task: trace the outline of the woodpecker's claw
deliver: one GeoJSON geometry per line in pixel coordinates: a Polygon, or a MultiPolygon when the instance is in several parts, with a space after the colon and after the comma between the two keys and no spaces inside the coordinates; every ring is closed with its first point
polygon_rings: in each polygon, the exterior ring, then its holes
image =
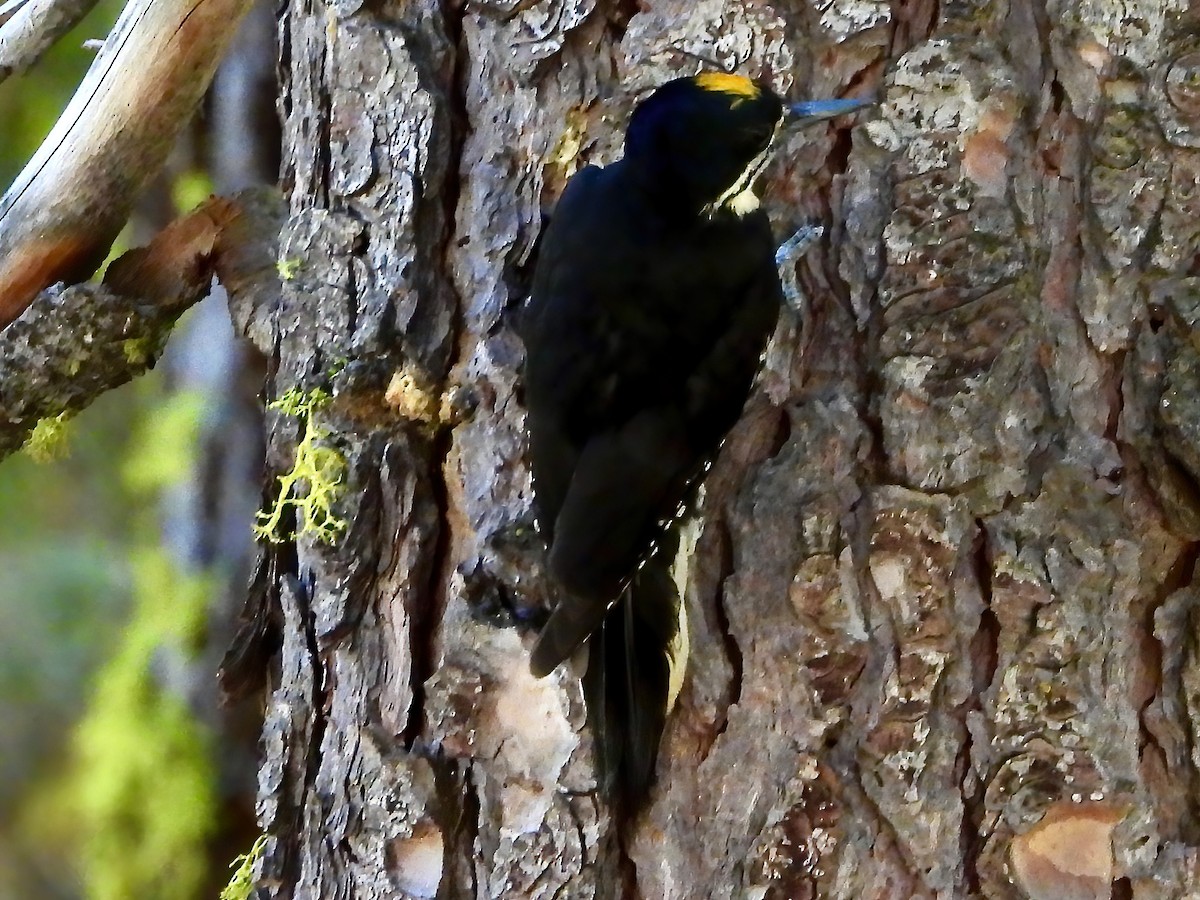
{"type": "Polygon", "coordinates": [[[780,245],[775,254],[775,261],[778,268],[785,301],[787,305],[794,313],[803,317],[807,312],[807,300],[800,287],[795,267],[804,253],[824,234],[824,226],[817,224],[807,224],[802,226],[789,238],[780,245]]]}

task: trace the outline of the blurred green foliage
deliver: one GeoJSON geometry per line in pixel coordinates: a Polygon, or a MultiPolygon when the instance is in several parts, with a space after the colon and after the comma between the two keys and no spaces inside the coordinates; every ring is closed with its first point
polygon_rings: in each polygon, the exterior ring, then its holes
{"type": "MultiPolygon", "coordinates": [[[[12,561],[17,576],[0,587],[0,615],[18,626],[0,633],[0,714],[6,722],[30,723],[15,734],[0,732],[0,742],[12,743],[14,767],[0,782],[0,809],[6,794],[25,808],[12,838],[32,855],[49,846],[59,863],[53,877],[77,882],[87,900],[130,900],[141,897],[195,900],[209,878],[207,845],[217,817],[212,739],[187,706],[189,662],[202,644],[211,585],[205,576],[180,571],[160,545],[156,514],[160,491],[184,477],[194,462],[197,432],[206,407],[196,393],[164,393],[160,377],[153,375],[104,397],[72,421],[72,457],[39,467],[21,453],[0,464],[0,510],[25,511],[30,515],[0,516],[0,567],[12,561]],[[86,709],[70,740],[63,731],[86,709]],[[99,668],[89,691],[83,687],[87,671],[99,668]],[[62,718],[45,728],[47,711],[62,718]],[[36,789],[21,795],[32,778],[36,789]]],[[[0,870],[0,897],[7,893],[0,870]]]]}
{"type": "Polygon", "coordinates": [[[202,577],[182,574],[160,549],[143,546],[132,559],[135,610],[116,651],[100,671],[88,712],[76,732],[73,769],[58,797],[80,841],[79,855],[87,896],[93,900],[128,900],[144,896],[167,900],[194,900],[207,875],[206,843],[216,822],[211,737],[201,728],[182,698],[182,685],[168,685],[172,660],[187,659],[203,637],[206,607],[211,588],[202,577]]]}
{"type": "Polygon", "coordinates": [[[176,209],[182,212],[190,211],[208,199],[214,192],[214,185],[211,177],[206,171],[195,169],[190,169],[181,173],[174,179],[171,190],[173,204],[176,209]]]}
{"type": "Polygon", "coordinates": [[[178,391],[160,399],[150,415],[144,416],[138,421],[129,454],[121,461],[121,474],[124,483],[135,496],[153,499],[157,492],[186,478],[195,465],[200,426],[205,409],[206,398],[198,392],[178,391]]]}
{"type": "Polygon", "coordinates": [[[4,828],[4,810],[13,811],[18,795],[52,758],[52,751],[63,743],[85,700],[86,680],[119,635],[128,610],[131,581],[127,563],[128,533],[137,514],[119,477],[119,465],[129,442],[129,433],[138,415],[135,401],[149,393],[140,385],[108,394],[73,420],[70,457],[40,465],[23,453],[11,455],[0,467],[0,622],[0,716],[0,830],[4,828]]]}

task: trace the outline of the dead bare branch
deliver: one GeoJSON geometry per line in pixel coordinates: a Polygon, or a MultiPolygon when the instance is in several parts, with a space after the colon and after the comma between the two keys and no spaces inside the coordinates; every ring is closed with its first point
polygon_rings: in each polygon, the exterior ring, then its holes
{"type": "Polygon", "coordinates": [[[14,320],[43,288],[60,281],[73,282],[87,278],[101,262],[145,184],[159,172],[181,127],[190,119],[237,24],[253,0],[130,0],[84,81],[49,136],[0,201],[0,328],[14,320]]]}

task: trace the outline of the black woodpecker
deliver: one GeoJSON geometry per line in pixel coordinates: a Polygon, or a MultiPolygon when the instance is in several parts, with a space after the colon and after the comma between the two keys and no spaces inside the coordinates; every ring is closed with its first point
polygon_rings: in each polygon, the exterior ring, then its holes
{"type": "Polygon", "coordinates": [[[856,110],[864,103],[851,99],[787,105],[764,83],[724,72],[669,81],[636,107],[627,129],[623,159],[603,168],[588,166],[571,179],[544,234],[530,299],[520,327],[526,350],[524,379],[536,517],[559,598],[532,651],[531,671],[544,677],[591,637],[585,690],[602,787],[636,801],[649,785],[667,710],[671,664],[667,650],[679,627],[679,596],[670,574],[677,537],[672,528],[746,401],[783,299],[772,232],[753,189],[775,137],[790,121],[813,121],[856,110]]]}

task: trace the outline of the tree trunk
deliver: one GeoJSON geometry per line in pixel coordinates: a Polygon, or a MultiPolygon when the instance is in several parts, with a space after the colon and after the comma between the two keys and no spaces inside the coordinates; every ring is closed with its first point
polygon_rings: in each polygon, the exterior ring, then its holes
{"type": "MultiPolygon", "coordinates": [[[[264,549],[252,599],[275,618],[276,659],[266,711],[258,814],[272,840],[260,882],[267,897],[1199,898],[1200,594],[1192,587],[1200,525],[1200,312],[1195,267],[1200,254],[1199,16],[1184,3],[942,2],[643,0],[291,2],[282,20],[285,170],[292,215],[282,241],[283,300],[242,321],[273,361],[267,398],[320,386],[334,398],[312,416],[347,466],[339,513],[349,525],[328,544],[309,534],[264,549]],[[883,104],[858,125],[792,134],[780,149],[764,190],[781,239],[803,221],[824,221],[829,239],[801,264],[810,310],[801,327],[782,319],[757,390],[708,481],[686,577],[692,652],[685,687],[665,733],[656,786],[639,818],[615,818],[595,793],[577,668],[537,681],[528,674],[529,606],[543,601],[523,444],[515,315],[525,293],[541,216],[579,165],[615,159],[631,105],[659,82],[697,69],[691,53],[762,75],[789,96],[827,96],[876,85],[883,104]]],[[[269,414],[268,501],[305,427],[293,415],[269,414]]]]}

